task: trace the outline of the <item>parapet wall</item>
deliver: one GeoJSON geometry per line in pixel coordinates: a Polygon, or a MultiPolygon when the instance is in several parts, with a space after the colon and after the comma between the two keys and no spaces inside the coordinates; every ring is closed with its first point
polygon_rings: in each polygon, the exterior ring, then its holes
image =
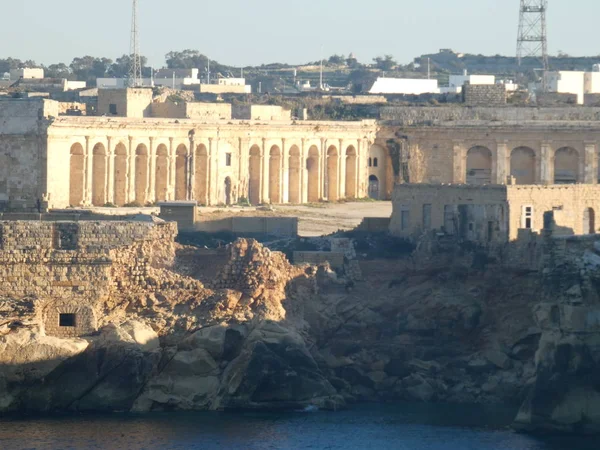
{"type": "Polygon", "coordinates": [[[5,221],[0,223],[0,251],[49,250],[65,250],[89,252],[105,252],[113,248],[131,245],[135,242],[174,238],[177,233],[176,223],[156,224],[149,222],[52,222],[18,221],[5,221]]]}
{"type": "Polygon", "coordinates": [[[576,107],[558,107],[548,108],[526,107],[484,107],[444,106],[442,107],[382,107],[380,113],[380,119],[384,121],[390,121],[403,126],[434,126],[445,122],[464,121],[513,122],[538,121],[600,121],[600,107],[590,107],[586,108],[576,107]]]}

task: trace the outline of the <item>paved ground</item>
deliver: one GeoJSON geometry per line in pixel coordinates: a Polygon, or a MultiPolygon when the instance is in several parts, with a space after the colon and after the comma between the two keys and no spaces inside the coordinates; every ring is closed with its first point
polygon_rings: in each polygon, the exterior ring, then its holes
{"type": "MultiPolygon", "coordinates": [[[[299,216],[299,235],[304,236],[316,236],[329,234],[341,229],[346,230],[356,227],[364,217],[391,217],[392,209],[392,202],[350,202],[348,203],[321,203],[306,205],[281,205],[273,206],[271,211],[260,208],[235,206],[226,208],[208,207],[200,208],[202,220],[208,220],[236,215],[261,216],[299,216]]],[[[158,214],[158,208],[151,207],[147,208],[90,208],[97,212],[116,215],[141,213],[146,214],[158,214]]]]}

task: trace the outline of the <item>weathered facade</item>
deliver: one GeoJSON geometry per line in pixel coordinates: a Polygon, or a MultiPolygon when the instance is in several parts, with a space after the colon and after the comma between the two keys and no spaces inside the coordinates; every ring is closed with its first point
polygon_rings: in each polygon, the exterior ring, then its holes
{"type": "Polygon", "coordinates": [[[178,229],[174,223],[129,222],[3,221],[0,225],[0,304],[4,301],[18,303],[31,302],[48,335],[68,337],[88,334],[96,330],[97,317],[101,312],[101,303],[117,290],[135,291],[136,286],[146,286],[149,277],[148,270],[156,261],[151,261],[152,255],[173,244],[178,229]]]}
{"type": "Polygon", "coordinates": [[[484,186],[454,185],[400,184],[394,189],[393,203],[394,207],[389,231],[398,236],[412,238],[433,230],[465,240],[483,243],[501,243],[518,239],[520,230],[539,233],[544,227],[544,215],[549,212],[553,213],[554,223],[552,229],[554,236],[586,235],[600,232],[596,223],[596,211],[600,211],[600,186],[580,184],[576,185],[488,185],[484,186]]]}
{"type": "Polygon", "coordinates": [[[28,205],[31,209],[40,199],[52,209],[70,206],[145,204],[168,200],[195,200],[204,205],[231,204],[245,198],[253,204],[270,203],[300,203],[366,197],[368,193],[368,157],[376,131],[375,121],[342,122],[210,120],[145,117],[146,104],[136,95],[131,103],[103,103],[102,109],[123,111],[131,117],[87,117],[59,116],[57,102],[33,100],[0,100],[0,158],[5,162],[0,170],[0,201],[11,206],[28,205]],[[21,112],[24,122],[14,123],[15,111],[21,112]]]}

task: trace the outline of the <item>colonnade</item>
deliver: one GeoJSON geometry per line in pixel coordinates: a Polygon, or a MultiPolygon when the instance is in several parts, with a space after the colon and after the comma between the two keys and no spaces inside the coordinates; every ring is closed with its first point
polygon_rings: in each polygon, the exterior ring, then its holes
{"type": "Polygon", "coordinates": [[[187,139],[125,138],[106,137],[102,138],[86,137],[70,146],[69,199],[70,206],[143,205],[164,201],[195,200],[204,205],[231,204],[245,198],[253,205],[268,203],[301,203],[365,197],[368,177],[367,158],[371,143],[365,139],[264,139],[238,138],[235,147],[228,140],[225,144],[217,138],[197,139],[192,131],[187,139]]]}

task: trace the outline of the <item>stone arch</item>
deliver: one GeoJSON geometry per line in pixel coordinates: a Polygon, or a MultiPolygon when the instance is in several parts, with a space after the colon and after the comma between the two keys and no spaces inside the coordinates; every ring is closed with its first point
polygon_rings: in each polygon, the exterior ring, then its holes
{"type": "Polygon", "coordinates": [[[468,150],[466,161],[466,175],[465,179],[467,184],[474,185],[480,185],[491,184],[492,180],[492,152],[487,147],[481,146],[475,146],[468,150]]]}
{"type": "Polygon", "coordinates": [[[86,335],[96,331],[97,327],[97,319],[93,308],[89,305],[82,303],[82,299],[64,299],[60,298],[49,302],[43,309],[42,315],[45,331],[47,335],[61,337],[76,337],[86,335]]]}
{"type": "Polygon", "coordinates": [[[554,184],[575,184],[579,182],[579,154],[577,150],[571,147],[563,147],[556,150],[554,160],[554,184]]]}
{"type": "Polygon", "coordinates": [[[128,160],[127,149],[123,143],[119,143],[115,148],[114,153],[114,203],[118,206],[122,206],[127,203],[127,174],[128,160]]]}
{"type": "Polygon", "coordinates": [[[107,158],[106,148],[102,143],[98,143],[93,147],[92,154],[92,205],[97,206],[104,206],[106,203],[106,192],[107,158]]]}
{"type": "Polygon", "coordinates": [[[146,201],[148,174],[148,149],[145,144],[139,144],[136,149],[135,166],[135,202],[144,207],[146,201]]]}
{"type": "Polygon", "coordinates": [[[595,215],[595,209],[589,207],[584,210],[583,223],[583,234],[596,234],[595,215]]]}
{"type": "Polygon", "coordinates": [[[327,195],[329,201],[337,201],[339,198],[339,179],[338,175],[339,171],[339,155],[338,151],[336,147],[332,145],[328,148],[327,153],[327,195]]]}
{"type": "Polygon", "coordinates": [[[227,206],[232,205],[232,181],[230,177],[229,176],[225,178],[224,183],[224,202],[227,206]]]}
{"type": "Polygon", "coordinates": [[[82,145],[78,143],[71,145],[70,154],[70,179],[69,202],[71,206],[77,207],[82,205],[84,198],[84,150],[82,145]]]}
{"type": "Polygon", "coordinates": [[[274,204],[281,203],[281,163],[282,157],[280,148],[275,145],[270,148],[269,169],[269,196],[270,202],[274,204]]]}
{"type": "Polygon", "coordinates": [[[175,168],[175,200],[181,201],[182,200],[187,200],[187,187],[188,169],[187,165],[188,149],[184,144],[180,144],[176,149],[175,168]]]}
{"type": "Polygon", "coordinates": [[[309,149],[307,158],[306,162],[307,176],[307,190],[308,194],[307,196],[308,202],[315,202],[319,201],[319,151],[317,147],[313,145],[309,149]]]}
{"type": "Polygon", "coordinates": [[[357,154],[356,150],[354,146],[349,146],[346,150],[345,180],[345,192],[346,198],[351,199],[357,198],[356,185],[357,163],[357,154]]]}
{"type": "Polygon", "coordinates": [[[293,144],[289,151],[289,191],[289,203],[297,204],[302,203],[300,182],[301,176],[301,159],[299,147],[293,144]]]}
{"type": "Polygon", "coordinates": [[[169,152],[167,146],[161,143],[156,150],[156,158],[155,181],[155,199],[160,202],[167,200],[169,171],[169,152]]]}
{"type": "Polygon", "coordinates": [[[195,197],[199,202],[201,204],[208,205],[208,152],[207,147],[203,144],[197,145],[195,163],[195,177],[196,186],[195,197]]]}
{"type": "Polygon", "coordinates": [[[515,184],[524,185],[535,184],[536,180],[536,156],[534,150],[528,147],[522,146],[523,147],[518,147],[512,150],[510,158],[510,175],[514,180],[515,184]]]}
{"type": "Polygon", "coordinates": [[[260,188],[261,190],[261,149],[255,145],[251,147],[249,154],[249,175],[248,198],[251,205],[259,205],[261,198],[260,188]]]}
{"type": "Polygon", "coordinates": [[[379,200],[380,198],[380,183],[378,177],[375,175],[370,175],[369,178],[369,185],[368,189],[369,197],[373,199],[379,200]]]}

